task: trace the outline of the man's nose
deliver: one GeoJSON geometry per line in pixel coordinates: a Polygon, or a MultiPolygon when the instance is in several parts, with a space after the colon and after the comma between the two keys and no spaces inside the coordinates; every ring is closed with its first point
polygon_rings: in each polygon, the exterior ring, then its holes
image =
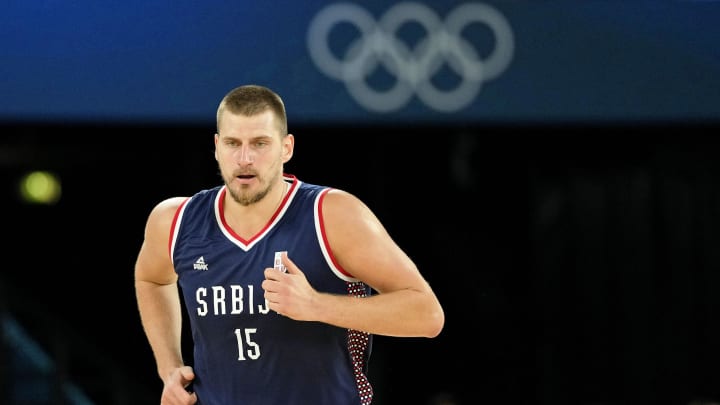
{"type": "Polygon", "coordinates": [[[238,163],[245,164],[254,163],[254,153],[250,147],[246,145],[242,145],[238,150],[236,154],[236,158],[238,163]]]}

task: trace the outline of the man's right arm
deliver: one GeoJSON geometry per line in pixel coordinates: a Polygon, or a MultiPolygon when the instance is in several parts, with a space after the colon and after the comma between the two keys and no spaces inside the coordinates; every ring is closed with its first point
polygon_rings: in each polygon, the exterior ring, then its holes
{"type": "Polygon", "coordinates": [[[181,340],[182,312],[178,289],[176,284],[177,278],[170,256],[168,246],[173,219],[178,208],[185,198],[179,197],[165,200],[154,207],[147,219],[143,242],[136,261],[134,273],[137,304],[143,328],[154,355],[159,376],[165,383],[173,370],[184,365],[182,355],[181,340]]]}

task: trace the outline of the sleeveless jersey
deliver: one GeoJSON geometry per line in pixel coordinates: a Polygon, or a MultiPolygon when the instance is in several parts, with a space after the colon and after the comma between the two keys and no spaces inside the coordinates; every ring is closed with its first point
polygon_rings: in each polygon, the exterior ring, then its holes
{"type": "Polygon", "coordinates": [[[292,175],[284,174],[284,181],[290,183],[289,191],[264,229],[248,240],[241,238],[225,223],[223,212],[224,185],[198,192],[183,203],[176,214],[171,233],[170,252],[189,319],[194,346],[193,365],[196,376],[192,387],[202,405],[325,404],[369,404],[372,399],[372,389],[366,376],[373,335],[317,322],[296,321],[269,310],[261,285],[265,267],[273,267],[275,252],[285,251],[304,273],[309,283],[318,291],[337,294],[348,294],[364,297],[371,293],[370,287],[354,278],[336,263],[324,235],[322,212],[322,201],[329,188],[302,182],[292,175]]]}

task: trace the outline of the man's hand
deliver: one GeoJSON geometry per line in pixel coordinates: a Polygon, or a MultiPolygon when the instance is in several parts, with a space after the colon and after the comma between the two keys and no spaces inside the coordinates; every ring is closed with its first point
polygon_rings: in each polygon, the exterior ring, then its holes
{"type": "Polygon", "coordinates": [[[264,272],[265,278],[261,286],[265,291],[264,296],[268,303],[269,308],[280,314],[296,320],[314,320],[312,316],[316,299],[318,293],[314,290],[307,280],[303,272],[287,257],[287,253],[282,253],[282,262],[288,272],[283,272],[271,267],[266,268],[264,272]]]}
{"type": "Polygon", "coordinates": [[[187,388],[195,377],[193,370],[190,366],[185,366],[174,369],[169,377],[165,380],[161,398],[161,405],[191,405],[197,403],[197,395],[193,392],[188,392],[187,388]]]}

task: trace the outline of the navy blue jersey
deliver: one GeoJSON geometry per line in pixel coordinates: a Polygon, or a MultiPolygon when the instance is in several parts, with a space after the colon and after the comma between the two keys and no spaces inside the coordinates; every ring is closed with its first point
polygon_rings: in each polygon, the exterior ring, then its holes
{"type": "Polygon", "coordinates": [[[343,270],[335,261],[324,235],[321,203],[329,188],[300,182],[295,176],[285,174],[284,179],[291,184],[289,191],[272,218],[258,234],[247,240],[240,237],[225,223],[223,209],[224,185],[201,191],[186,200],[177,212],[171,234],[170,251],[189,318],[194,343],[193,364],[196,376],[192,387],[203,405],[275,404],[370,404],[373,390],[365,376],[372,343],[371,335],[318,322],[296,321],[269,310],[261,285],[265,267],[273,267],[275,252],[285,251],[304,273],[310,284],[318,291],[337,294],[350,294],[362,297],[371,294],[370,288],[343,270]]]}

